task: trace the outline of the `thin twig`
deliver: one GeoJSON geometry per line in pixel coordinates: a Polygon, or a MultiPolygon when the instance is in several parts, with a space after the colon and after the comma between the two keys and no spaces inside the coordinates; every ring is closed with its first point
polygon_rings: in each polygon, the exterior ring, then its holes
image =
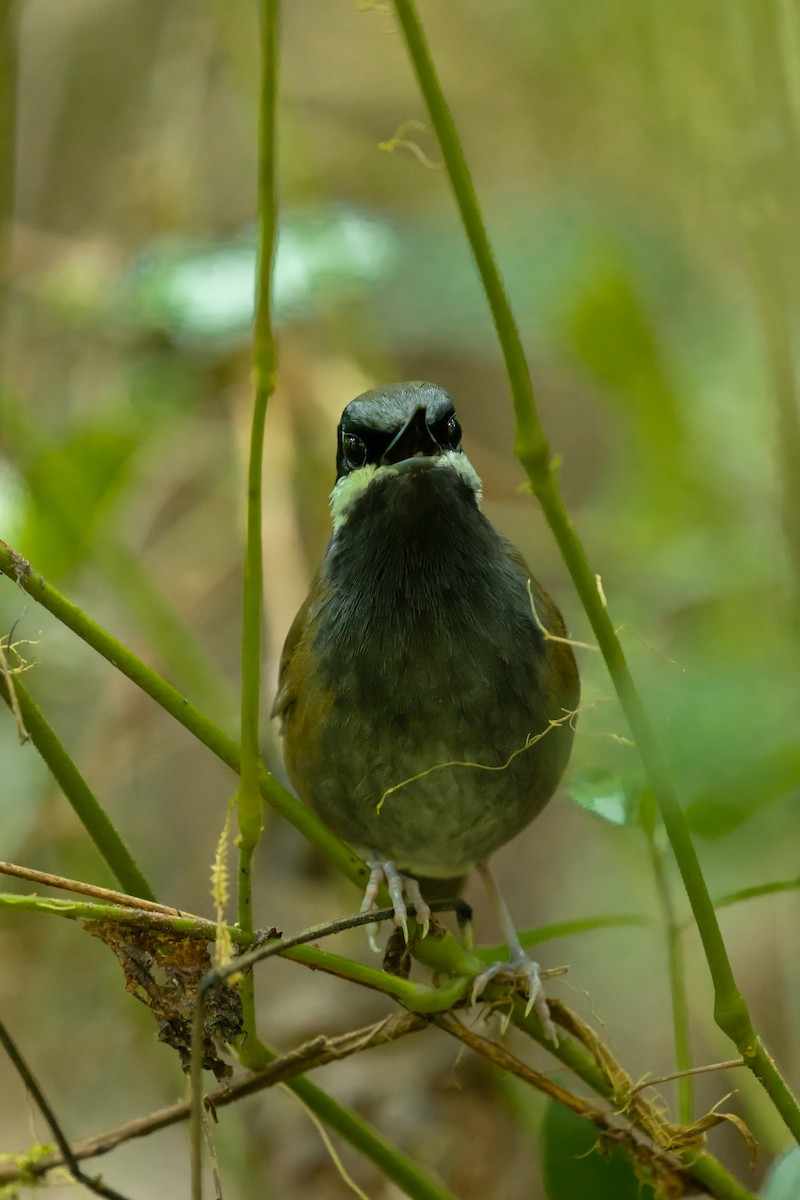
{"type": "MultiPolygon", "coordinates": [[[[14,676],[18,673],[8,663],[6,653],[7,639],[0,639],[0,677],[4,682],[8,697],[8,702],[17,728],[19,741],[22,746],[30,739],[30,735],[25,726],[15,688],[14,676]]],[[[2,294],[3,281],[0,276],[0,294],[2,294]]],[[[2,229],[0,229],[0,239],[2,239],[2,229]]]]}
{"type": "MultiPolygon", "coordinates": [[[[61,1153],[61,1163],[66,1166],[75,1179],[97,1195],[113,1200],[127,1200],[122,1194],[99,1181],[87,1176],[80,1167],[76,1157],[51,1107],[31,1070],[2,1022],[0,1022],[0,1041],[36,1104],[50,1128],[61,1153]]],[[[26,1164],[26,1173],[30,1168],[30,1164],[26,1164]]]]}
{"type": "MultiPolygon", "coordinates": [[[[392,1014],[377,1023],[331,1038],[319,1036],[276,1059],[259,1071],[249,1073],[233,1084],[227,1084],[208,1093],[205,1098],[206,1107],[218,1109],[265,1089],[290,1080],[303,1073],[363,1050],[389,1043],[426,1027],[427,1019],[411,1013],[392,1014]]],[[[74,1161],[105,1155],[125,1142],[148,1135],[186,1120],[190,1112],[190,1102],[182,1102],[126,1123],[106,1132],[65,1147],[74,1161]]],[[[59,1142],[61,1152],[25,1164],[24,1169],[12,1162],[0,1162],[0,1186],[31,1174],[39,1176],[68,1162],[64,1146],[59,1142]]]]}
{"type": "MultiPolygon", "coordinates": [[[[310,927],[296,935],[275,940],[236,957],[232,962],[208,972],[199,985],[203,994],[220,985],[231,977],[249,969],[258,962],[291,949],[325,937],[374,922],[385,922],[394,919],[394,908],[383,908],[338,918],[310,927]]],[[[431,901],[429,908],[432,913],[459,910],[464,903],[459,900],[431,901]]],[[[413,905],[408,906],[409,915],[414,916],[415,912],[413,905]]]]}
{"type": "Polygon", "coordinates": [[[502,1069],[507,1070],[549,1097],[588,1121],[598,1129],[603,1137],[612,1143],[622,1145],[635,1161],[646,1162],[652,1174],[663,1186],[665,1194],[682,1195],[694,1185],[690,1176],[675,1157],[639,1138],[631,1128],[616,1123],[614,1114],[563,1088],[550,1077],[529,1066],[498,1043],[477,1033],[465,1025],[452,1013],[444,1013],[430,1019],[442,1029],[502,1069]]]}
{"type": "Polygon", "coordinates": [[[200,920],[204,919],[174,907],[164,905],[125,893],[12,863],[0,861],[0,873],[24,879],[62,890],[90,896],[97,899],[146,911],[159,913],[170,916],[200,920]]]}
{"type": "Polygon", "coordinates": [[[684,1071],[679,1071],[653,1078],[648,1078],[631,1089],[630,1096],[635,1095],[645,1089],[678,1079],[687,1075],[693,1076],[718,1071],[742,1067],[746,1065],[743,1059],[734,1059],[726,1061],[698,1066],[684,1071]]]}
{"type": "Polygon", "coordinates": [[[660,843],[655,821],[645,828],[652,868],[662,914],[666,945],[672,1012],[676,1071],[673,1077],[678,1080],[678,1118],[683,1125],[691,1124],[693,1114],[693,1091],[690,1068],[691,1050],[689,1008],[682,932],[677,918],[665,852],[660,843]]]}
{"type": "Polygon", "coordinates": [[[315,1128],[335,1168],[345,1185],[361,1200],[370,1200],[363,1191],[348,1173],[323,1123],[316,1114],[301,1098],[286,1085],[281,1085],[286,1091],[296,1099],[315,1128]]]}

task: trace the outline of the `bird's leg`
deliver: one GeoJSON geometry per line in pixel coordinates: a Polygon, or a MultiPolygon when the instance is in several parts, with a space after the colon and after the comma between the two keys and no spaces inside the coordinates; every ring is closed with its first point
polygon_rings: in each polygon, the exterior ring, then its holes
{"type": "MultiPolygon", "coordinates": [[[[414,907],[417,922],[421,927],[421,937],[426,938],[430,927],[431,909],[422,895],[419,883],[416,878],[409,876],[400,876],[404,881],[404,889],[406,897],[414,907]]],[[[395,922],[398,916],[395,912],[395,922]]]]}
{"type": "MultiPolygon", "coordinates": [[[[370,860],[370,874],[360,909],[360,913],[364,914],[376,908],[379,889],[384,877],[383,868],[380,862],[370,860]]],[[[377,935],[379,928],[378,923],[370,923],[365,927],[370,947],[374,953],[381,953],[377,941],[377,935]]]]}
{"type": "Polygon", "coordinates": [[[526,1016],[535,1007],[547,1039],[557,1045],[558,1037],[543,990],[539,972],[539,965],[528,957],[520,941],[508,909],[492,871],[487,862],[479,862],[477,868],[499,918],[509,951],[508,961],[494,963],[474,979],[472,993],[473,1004],[490,980],[501,974],[519,980],[527,994],[526,1016]]]}
{"type": "MultiPolygon", "coordinates": [[[[380,886],[385,881],[390,894],[394,911],[394,923],[403,929],[405,940],[408,944],[408,914],[406,899],[413,905],[417,921],[422,927],[422,937],[426,936],[429,929],[431,910],[422,895],[418,881],[414,878],[400,873],[392,861],[369,858],[368,862],[370,869],[370,875],[360,909],[360,913],[366,913],[377,907],[377,898],[380,886]]],[[[376,954],[380,952],[377,941],[378,924],[369,924],[366,929],[371,948],[376,954]]]]}

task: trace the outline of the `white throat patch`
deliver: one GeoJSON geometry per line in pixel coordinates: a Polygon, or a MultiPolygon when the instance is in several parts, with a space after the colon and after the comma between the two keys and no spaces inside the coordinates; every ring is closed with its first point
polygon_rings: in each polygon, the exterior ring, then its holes
{"type": "MultiPolygon", "coordinates": [[[[337,481],[330,495],[330,502],[333,521],[333,534],[337,533],[345,523],[353,505],[372,483],[399,473],[397,466],[368,464],[353,471],[337,481]]],[[[475,494],[478,507],[482,505],[482,486],[480,478],[464,453],[446,449],[435,464],[427,469],[434,470],[455,470],[475,494]]]]}

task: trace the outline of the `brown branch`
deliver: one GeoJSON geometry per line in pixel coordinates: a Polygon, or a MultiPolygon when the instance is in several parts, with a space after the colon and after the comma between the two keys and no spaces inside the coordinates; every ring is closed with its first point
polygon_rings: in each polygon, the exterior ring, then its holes
{"type": "MultiPolygon", "coordinates": [[[[712,1128],[725,1121],[734,1124],[744,1139],[752,1159],[755,1155],[756,1143],[751,1132],[741,1119],[732,1114],[719,1112],[716,1107],[699,1119],[688,1125],[676,1124],[667,1120],[657,1106],[647,1100],[642,1093],[648,1085],[636,1086],[630,1076],[615,1058],[600,1037],[575,1012],[556,1002],[553,1020],[575,1037],[589,1050],[609,1085],[609,1098],[617,1110],[642,1131],[662,1150],[679,1153],[685,1149],[694,1152],[701,1149],[705,1141],[705,1134],[712,1128]]],[[[738,1061],[717,1065],[721,1067],[741,1065],[738,1061]]],[[[698,1072],[709,1068],[697,1068],[698,1072]]]]}
{"type": "Polygon", "coordinates": [[[0,861],[0,874],[16,877],[58,889],[89,896],[104,901],[156,913],[202,921],[208,920],[174,907],[168,906],[113,890],[12,863],[0,861]]]}
{"type": "Polygon", "coordinates": [[[644,1141],[630,1128],[618,1124],[614,1113],[568,1091],[549,1077],[529,1066],[498,1043],[477,1033],[463,1024],[451,1011],[431,1018],[434,1023],[497,1066],[510,1072],[591,1123],[598,1129],[601,1139],[622,1146],[631,1158],[644,1170],[651,1181],[656,1180],[664,1195],[679,1197],[696,1192],[696,1182],[674,1157],[655,1146],[644,1141]]]}
{"type": "MultiPolygon", "coordinates": [[[[378,1023],[332,1038],[321,1035],[280,1057],[261,1070],[247,1075],[232,1085],[218,1088],[206,1095],[205,1102],[211,1112],[261,1090],[289,1080],[300,1074],[367,1049],[394,1041],[405,1035],[425,1028],[428,1023],[426,1018],[406,1012],[386,1017],[378,1023]]],[[[107,1132],[72,1144],[71,1150],[74,1160],[81,1160],[108,1153],[124,1142],[147,1135],[186,1120],[190,1110],[189,1102],[183,1102],[159,1110],[145,1117],[138,1118],[107,1132]]],[[[10,1162],[0,1163],[0,1186],[31,1176],[41,1176],[66,1162],[63,1153],[54,1153],[33,1162],[22,1157],[20,1165],[10,1162]]]]}

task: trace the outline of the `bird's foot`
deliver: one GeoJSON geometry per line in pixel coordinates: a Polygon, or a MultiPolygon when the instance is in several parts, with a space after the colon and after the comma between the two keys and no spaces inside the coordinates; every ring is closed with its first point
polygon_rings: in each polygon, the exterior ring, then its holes
{"type": "MultiPolygon", "coordinates": [[[[430,924],[431,910],[422,895],[418,881],[412,877],[400,874],[392,861],[369,860],[370,874],[360,910],[361,914],[369,912],[377,907],[377,898],[381,884],[385,882],[390,895],[394,911],[394,923],[402,929],[407,944],[409,939],[408,930],[408,913],[407,902],[413,906],[416,918],[421,927],[422,937],[427,936],[430,924]]],[[[367,926],[367,933],[370,945],[374,952],[381,953],[377,941],[378,924],[374,923],[367,926]]]]}
{"type": "Polygon", "coordinates": [[[478,975],[473,982],[471,1001],[473,1005],[491,980],[500,976],[510,977],[527,997],[525,1017],[534,1009],[540,1021],[546,1038],[554,1044],[558,1046],[558,1038],[556,1028],[551,1016],[541,981],[539,965],[530,959],[521,949],[507,961],[496,962],[478,975]]]}

